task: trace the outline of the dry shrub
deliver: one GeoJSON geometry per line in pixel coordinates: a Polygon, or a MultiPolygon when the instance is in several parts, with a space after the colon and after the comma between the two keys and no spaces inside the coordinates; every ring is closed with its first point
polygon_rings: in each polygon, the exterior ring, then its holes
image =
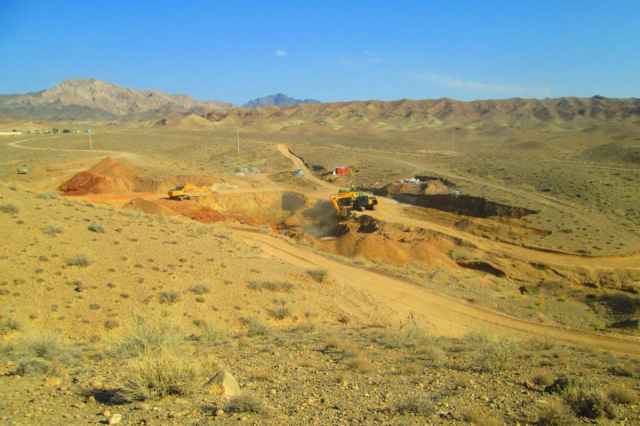
{"type": "Polygon", "coordinates": [[[61,227],[54,225],[49,225],[42,229],[43,233],[50,236],[56,236],[63,233],[63,231],[61,227]]]}
{"type": "Polygon", "coordinates": [[[537,416],[536,425],[543,426],[570,426],[576,424],[576,419],[573,415],[569,407],[560,399],[552,399],[539,407],[537,416]]]}
{"type": "Polygon", "coordinates": [[[16,340],[6,344],[0,347],[0,357],[13,361],[16,365],[14,373],[18,375],[43,374],[56,374],[60,372],[63,365],[67,365],[75,360],[75,352],[61,341],[56,335],[47,333],[36,333],[26,335],[16,340]]]}
{"type": "Polygon", "coordinates": [[[249,337],[264,336],[269,334],[269,328],[263,324],[256,318],[244,318],[241,320],[247,328],[247,336],[249,337]]]}
{"type": "Polygon", "coordinates": [[[22,328],[21,327],[20,323],[16,320],[12,318],[2,318],[4,319],[0,319],[0,336],[3,335],[7,334],[14,331],[18,331],[22,328]]]}
{"type": "Polygon", "coordinates": [[[430,397],[422,395],[413,395],[399,401],[395,405],[395,411],[401,414],[409,414],[425,416],[431,416],[435,411],[435,407],[430,397]]]}
{"type": "Polygon", "coordinates": [[[177,347],[182,339],[179,330],[163,321],[159,320],[151,320],[140,317],[134,317],[128,327],[128,332],[117,345],[117,353],[124,357],[133,357],[143,353],[160,350],[162,348],[177,347]]]}
{"type": "Polygon", "coordinates": [[[632,377],[634,376],[633,372],[629,367],[622,365],[616,365],[614,366],[613,366],[608,369],[608,373],[611,375],[621,377],[632,377]]]}
{"type": "Polygon", "coordinates": [[[293,284],[287,282],[273,281],[252,281],[248,283],[247,287],[252,290],[260,291],[264,290],[274,292],[283,292],[288,293],[292,291],[294,287],[293,284]]]}
{"type": "Polygon", "coordinates": [[[622,385],[612,385],[608,388],[607,395],[610,401],[617,404],[631,404],[637,402],[638,399],[636,394],[633,391],[622,385]]]}
{"type": "Polygon", "coordinates": [[[192,359],[168,350],[145,352],[128,363],[126,381],[123,387],[124,392],[132,398],[140,400],[151,399],[158,399],[168,396],[189,396],[199,392],[209,376],[219,369],[216,363],[209,359],[192,359]]]}
{"type": "Polygon", "coordinates": [[[268,310],[269,315],[275,319],[279,320],[283,320],[291,316],[292,314],[290,309],[287,305],[285,301],[275,301],[276,307],[268,310]]]}
{"type": "Polygon", "coordinates": [[[615,409],[605,393],[600,388],[598,385],[587,381],[574,381],[567,386],[563,393],[563,397],[576,415],[580,417],[584,417],[592,419],[596,419],[604,416],[611,419],[616,417],[615,409]]]}
{"type": "Polygon", "coordinates": [[[370,361],[360,354],[358,354],[351,359],[346,363],[346,367],[351,370],[361,373],[367,373],[373,370],[373,366],[370,361]]]}
{"type": "Polygon", "coordinates": [[[174,291],[164,291],[166,292],[162,292],[158,295],[159,303],[163,304],[167,304],[171,305],[176,303],[179,301],[180,297],[178,293],[174,291]]]}
{"type": "Polygon", "coordinates": [[[86,256],[82,255],[78,255],[71,258],[68,258],[65,262],[67,266],[85,267],[90,266],[91,262],[86,256]]]}
{"type": "Polygon", "coordinates": [[[0,212],[2,212],[8,214],[17,214],[19,211],[18,207],[12,204],[6,203],[1,205],[0,206],[0,212]]]}
{"type": "Polygon", "coordinates": [[[350,342],[340,339],[336,338],[332,338],[328,340],[320,351],[325,354],[333,357],[339,360],[351,359],[359,356],[360,352],[357,347],[350,342]]]}
{"type": "Polygon", "coordinates": [[[541,369],[535,372],[532,377],[532,381],[536,386],[546,387],[551,385],[555,382],[555,378],[554,374],[547,370],[541,369]]]}
{"type": "Polygon", "coordinates": [[[324,269],[312,269],[314,270],[310,270],[306,271],[307,275],[308,275],[314,280],[319,283],[323,283],[326,279],[328,275],[328,271],[324,269]]]}
{"type": "Polygon", "coordinates": [[[462,417],[466,423],[482,426],[501,426],[505,424],[503,420],[493,416],[490,414],[483,411],[477,406],[472,406],[463,410],[462,417]]]}
{"type": "Polygon", "coordinates": [[[517,347],[511,342],[501,340],[495,341],[482,334],[470,333],[463,338],[462,342],[467,351],[473,353],[471,369],[483,372],[497,372],[506,369],[511,365],[511,361],[518,352],[517,347]]]}
{"type": "Polygon", "coordinates": [[[248,395],[239,395],[231,398],[224,406],[224,411],[228,413],[244,413],[265,414],[267,411],[265,406],[263,402],[255,397],[248,395]]]}
{"type": "Polygon", "coordinates": [[[203,295],[207,293],[209,293],[209,287],[206,285],[202,284],[198,284],[191,287],[189,291],[197,295],[203,295]]]}

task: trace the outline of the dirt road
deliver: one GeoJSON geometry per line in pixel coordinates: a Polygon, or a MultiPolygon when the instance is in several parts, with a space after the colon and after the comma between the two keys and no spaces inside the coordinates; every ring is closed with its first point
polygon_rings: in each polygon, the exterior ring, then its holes
{"type": "MultiPolygon", "coordinates": [[[[463,240],[472,244],[482,251],[522,259],[543,264],[598,269],[631,269],[640,270],[640,252],[627,256],[608,256],[596,257],[575,255],[538,250],[511,244],[505,242],[490,240],[468,233],[431,222],[410,217],[405,213],[403,205],[389,198],[379,197],[379,204],[377,210],[368,214],[380,220],[391,223],[396,223],[428,229],[463,240]]],[[[316,177],[306,166],[303,161],[290,151],[286,145],[280,143],[277,148],[280,153],[291,160],[296,168],[304,170],[305,177],[323,189],[312,194],[320,198],[326,198],[337,191],[337,187],[316,177]]]]}
{"type": "Polygon", "coordinates": [[[53,136],[51,137],[37,137],[19,140],[8,143],[7,146],[18,149],[38,151],[74,152],[83,152],[101,154],[107,154],[112,157],[125,158],[132,160],[138,157],[136,154],[124,151],[102,150],[98,149],[80,149],[62,148],[40,147],[27,146],[22,145],[28,142],[60,139],[62,136],[53,136]]]}
{"type": "Polygon", "coordinates": [[[640,340],[631,338],[599,335],[521,320],[494,312],[429,290],[411,283],[375,272],[352,266],[327,258],[308,249],[295,246],[280,238],[253,232],[238,231],[244,239],[261,247],[265,254],[303,268],[322,268],[328,271],[330,277],[338,282],[368,293],[380,304],[405,316],[412,315],[416,321],[434,334],[449,336],[461,336],[468,332],[477,331],[503,337],[552,339],[556,341],[596,349],[636,356],[640,355],[640,340]]]}

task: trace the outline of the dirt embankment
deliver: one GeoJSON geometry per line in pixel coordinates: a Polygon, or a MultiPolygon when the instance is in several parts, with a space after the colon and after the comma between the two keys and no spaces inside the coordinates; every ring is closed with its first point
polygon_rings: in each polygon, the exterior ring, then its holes
{"type": "Polygon", "coordinates": [[[66,195],[106,194],[113,193],[141,192],[145,189],[146,183],[144,179],[140,178],[135,170],[130,166],[122,162],[116,161],[109,157],[107,157],[88,170],[80,172],[59,186],[59,189],[66,195]]]}

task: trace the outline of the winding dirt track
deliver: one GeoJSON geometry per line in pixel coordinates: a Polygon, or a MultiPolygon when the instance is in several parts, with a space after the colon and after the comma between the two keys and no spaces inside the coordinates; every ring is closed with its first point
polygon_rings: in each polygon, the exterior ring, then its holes
{"type": "Polygon", "coordinates": [[[75,152],[81,152],[101,154],[107,154],[113,157],[119,157],[133,159],[138,157],[136,154],[124,151],[102,150],[98,149],[81,149],[59,148],[24,146],[22,144],[28,142],[60,139],[62,136],[54,136],[50,137],[37,137],[19,140],[8,143],[7,146],[18,149],[37,151],[75,152]]]}
{"type": "MultiPolygon", "coordinates": [[[[283,240],[266,235],[244,232],[245,238],[259,244],[266,253],[301,267],[320,267],[329,271],[332,277],[346,285],[368,292],[381,303],[396,311],[412,315],[421,323],[437,334],[458,336],[470,331],[487,331],[493,334],[507,336],[547,338],[566,343],[630,355],[640,355],[640,343],[639,339],[589,333],[550,325],[541,324],[519,319],[466,303],[457,299],[431,291],[406,281],[341,263],[317,254],[307,249],[292,245],[283,240]]],[[[562,263],[595,264],[601,267],[604,261],[612,267],[638,267],[640,263],[638,256],[622,257],[594,258],[548,253],[500,243],[496,243],[524,258],[562,263]]],[[[381,209],[376,212],[381,219],[393,222],[409,223],[424,227],[430,227],[450,235],[455,230],[404,216],[402,207],[392,200],[381,199],[381,209]]],[[[321,188],[321,192],[333,192],[337,189],[329,183],[315,177],[300,158],[296,157],[286,145],[278,145],[277,149],[293,162],[295,168],[303,169],[306,177],[321,188]]],[[[481,246],[494,243],[493,241],[486,242],[477,237],[461,234],[462,238],[481,246]]]]}
{"type": "MultiPolygon", "coordinates": [[[[405,317],[411,315],[420,323],[436,334],[458,336],[470,331],[485,331],[499,336],[548,338],[561,342],[628,355],[640,356],[640,343],[637,339],[589,333],[517,319],[466,303],[454,298],[437,293],[406,281],[332,260],[303,247],[295,246],[281,238],[250,231],[236,229],[237,233],[244,239],[260,246],[265,254],[305,268],[318,267],[326,269],[336,281],[368,293],[382,306],[386,306],[405,317]]],[[[317,195],[325,195],[336,190],[334,186],[315,177],[298,157],[292,154],[286,145],[277,145],[277,149],[298,168],[305,170],[306,177],[322,188],[317,195]]],[[[46,138],[32,138],[8,143],[11,147],[20,149],[61,151],[66,152],[89,152],[122,157],[136,157],[134,153],[104,150],[64,149],[21,146],[27,142],[46,138]]],[[[402,214],[402,207],[391,200],[383,200],[379,213],[381,218],[388,221],[411,220],[402,214]]],[[[508,246],[509,250],[520,249],[523,256],[551,256],[564,262],[573,257],[508,246]]],[[[622,265],[640,265],[638,260],[607,258],[613,266],[622,265]]],[[[451,234],[453,230],[426,222],[414,220],[418,226],[442,228],[445,233],[451,234]]],[[[575,257],[581,260],[602,263],[603,259],[575,257]]],[[[471,240],[471,236],[464,234],[463,239],[471,240]]]]}
{"type": "Polygon", "coordinates": [[[507,337],[552,339],[560,342],[629,355],[640,356],[640,342],[629,338],[593,334],[554,326],[535,323],[499,314],[493,311],[472,305],[402,280],[390,277],[383,274],[344,264],[315,253],[307,249],[294,246],[285,240],[271,236],[247,231],[237,231],[247,240],[260,246],[266,254],[301,267],[326,269],[332,278],[341,283],[368,293],[380,304],[400,313],[413,316],[416,321],[435,334],[450,336],[460,336],[470,331],[482,331],[499,336],[507,337]]]}

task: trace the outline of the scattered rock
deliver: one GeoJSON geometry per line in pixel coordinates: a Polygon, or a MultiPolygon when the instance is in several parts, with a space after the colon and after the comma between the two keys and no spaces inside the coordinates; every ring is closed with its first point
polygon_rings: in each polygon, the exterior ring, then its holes
{"type": "Polygon", "coordinates": [[[115,413],[117,414],[113,414],[110,418],[109,416],[108,424],[111,425],[115,425],[121,423],[122,419],[122,416],[123,415],[115,413]]]}
{"type": "Polygon", "coordinates": [[[210,394],[221,395],[227,397],[231,397],[235,396],[240,395],[241,392],[240,387],[236,379],[226,370],[222,370],[212,377],[207,384],[210,394]]]}

